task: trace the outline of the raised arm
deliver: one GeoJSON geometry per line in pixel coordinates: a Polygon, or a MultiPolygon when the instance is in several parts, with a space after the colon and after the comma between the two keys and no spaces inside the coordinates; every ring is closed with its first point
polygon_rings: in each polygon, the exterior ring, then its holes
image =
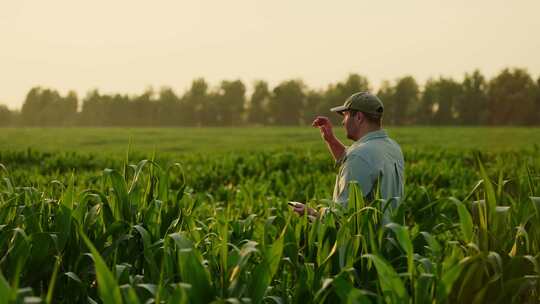
{"type": "Polygon", "coordinates": [[[330,121],[327,117],[321,116],[317,116],[313,122],[311,126],[319,128],[321,135],[334,159],[334,160],[338,160],[342,158],[345,153],[346,148],[345,147],[334,134],[332,129],[332,125],[330,121]]]}

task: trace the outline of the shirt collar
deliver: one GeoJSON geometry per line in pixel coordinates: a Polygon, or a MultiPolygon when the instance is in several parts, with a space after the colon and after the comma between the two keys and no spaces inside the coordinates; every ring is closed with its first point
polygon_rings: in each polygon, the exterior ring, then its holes
{"type": "Polygon", "coordinates": [[[380,138],[384,138],[388,137],[388,136],[385,130],[381,129],[375,131],[373,131],[366,134],[359,139],[353,144],[359,144],[364,143],[370,140],[380,138]]]}

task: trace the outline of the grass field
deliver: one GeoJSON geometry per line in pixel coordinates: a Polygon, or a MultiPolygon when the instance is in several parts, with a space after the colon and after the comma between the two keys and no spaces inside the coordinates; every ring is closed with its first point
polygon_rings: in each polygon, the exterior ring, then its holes
{"type": "MultiPolygon", "coordinates": [[[[320,138],[318,130],[307,127],[292,127],[210,128],[4,128],[0,129],[0,150],[23,150],[29,147],[41,151],[60,151],[124,153],[131,138],[133,151],[148,152],[155,150],[162,153],[190,153],[246,151],[281,150],[287,149],[320,151],[326,149],[320,138]]],[[[530,147],[535,144],[540,145],[540,128],[532,128],[440,127],[405,127],[388,129],[389,134],[399,142],[404,149],[422,149],[439,148],[455,150],[474,149],[487,151],[516,150],[530,147]]],[[[347,143],[341,126],[335,126],[336,133],[347,143]]]]}
{"type": "Polygon", "coordinates": [[[0,303],[428,303],[539,303],[540,295],[540,129],[512,128],[390,128],[390,135],[403,145],[406,163],[405,196],[398,210],[393,210],[390,223],[382,225],[381,200],[366,202],[353,184],[346,209],[330,201],[336,170],[316,129],[298,128],[200,129],[0,129],[0,303]],[[288,200],[303,201],[315,208],[328,207],[327,215],[312,222],[289,211],[288,200]],[[130,140],[132,153],[126,156],[130,140]]]}

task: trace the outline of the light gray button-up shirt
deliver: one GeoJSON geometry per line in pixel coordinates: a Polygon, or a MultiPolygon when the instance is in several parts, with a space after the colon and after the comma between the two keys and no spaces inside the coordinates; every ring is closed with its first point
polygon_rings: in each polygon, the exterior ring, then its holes
{"type": "Polygon", "coordinates": [[[350,181],[357,181],[362,191],[364,197],[374,197],[378,178],[380,185],[381,198],[391,202],[391,207],[396,208],[404,192],[404,159],[400,146],[388,136],[385,130],[377,130],[367,134],[347,148],[345,155],[336,162],[340,167],[336,180],[333,197],[333,200],[347,206],[348,194],[348,186],[350,181]]]}

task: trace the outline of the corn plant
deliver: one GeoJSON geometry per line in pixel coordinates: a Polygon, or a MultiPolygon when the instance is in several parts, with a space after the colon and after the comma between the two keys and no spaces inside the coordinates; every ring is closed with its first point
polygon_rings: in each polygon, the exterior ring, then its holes
{"type": "Polygon", "coordinates": [[[390,203],[379,197],[372,201],[365,200],[357,184],[350,183],[348,204],[343,206],[328,200],[333,181],[332,164],[322,155],[302,152],[234,154],[216,156],[188,155],[175,162],[166,157],[152,157],[132,164],[134,158],[97,160],[87,155],[45,155],[38,152],[4,153],[2,157],[0,193],[0,303],[336,303],[534,303],[539,301],[540,200],[538,187],[540,164],[536,151],[529,151],[488,154],[431,151],[407,151],[406,194],[397,209],[389,209],[390,203]],[[316,219],[293,214],[286,203],[290,200],[301,200],[322,212],[316,219]]]}

